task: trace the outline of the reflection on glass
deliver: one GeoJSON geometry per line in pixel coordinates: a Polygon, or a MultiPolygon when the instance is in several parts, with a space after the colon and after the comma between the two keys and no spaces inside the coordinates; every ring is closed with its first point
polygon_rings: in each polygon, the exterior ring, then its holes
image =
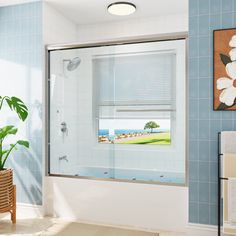
{"type": "Polygon", "coordinates": [[[183,126],[185,117],[184,108],[184,96],[177,96],[177,87],[182,89],[184,84],[184,57],[182,53],[186,43],[182,40],[174,40],[174,41],[142,43],[56,50],[50,51],[50,102],[49,112],[50,116],[49,149],[50,155],[49,174],[69,175],[81,177],[89,177],[103,179],[116,179],[120,180],[154,182],[183,184],[185,180],[185,153],[184,138],[185,131],[183,126]]]}

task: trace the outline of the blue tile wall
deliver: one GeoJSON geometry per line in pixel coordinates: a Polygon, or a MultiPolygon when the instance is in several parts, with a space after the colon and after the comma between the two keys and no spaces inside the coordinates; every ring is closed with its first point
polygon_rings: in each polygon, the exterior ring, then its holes
{"type": "Polygon", "coordinates": [[[189,220],[191,223],[210,224],[217,225],[217,135],[219,131],[236,130],[236,112],[232,111],[223,112],[219,111],[213,111],[213,57],[213,29],[231,28],[236,27],[236,0],[189,0],[189,220]]]}
{"type": "Polygon", "coordinates": [[[30,149],[19,148],[11,157],[6,166],[14,168],[14,181],[17,187],[17,202],[42,205],[42,60],[43,56],[42,25],[42,4],[40,1],[31,3],[2,7],[0,9],[0,77],[2,81],[0,88],[0,95],[18,96],[25,101],[29,109],[29,116],[26,123],[19,122],[16,116],[12,113],[4,113],[4,121],[0,118],[0,125],[11,124],[16,124],[22,134],[18,137],[30,140],[30,149]],[[6,72],[6,67],[8,68],[6,72]]]}

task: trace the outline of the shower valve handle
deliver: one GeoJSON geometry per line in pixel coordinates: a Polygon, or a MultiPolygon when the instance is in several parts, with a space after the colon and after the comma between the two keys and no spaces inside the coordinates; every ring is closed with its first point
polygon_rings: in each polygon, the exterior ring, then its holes
{"type": "Polygon", "coordinates": [[[61,130],[63,133],[67,132],[67,126],[66,122],[62,122],[61,125],[61,130]]]}

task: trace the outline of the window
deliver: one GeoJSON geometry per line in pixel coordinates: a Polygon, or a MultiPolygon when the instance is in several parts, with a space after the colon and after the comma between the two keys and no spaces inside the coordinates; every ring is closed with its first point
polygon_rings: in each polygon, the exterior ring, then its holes
{"type": "Polygon", "coordinates": [[[171,145],[173,133],[171,128],[174,122],[175,116],[176,87],[175,89],[176,65],[176,50],[172,48],[160,48],[161,44],[166,44],[166,42],[161,42],[152,45],[153,50],[142,48],[142,44],[138,45],[129,45],[130,52],[119,53],[119,52],[108,55],[95,55],[93,58],[93,69],[96,118],[98,120],[97,131],[97,140],[99,143],[132,144],[140,144],[171,145]]]}

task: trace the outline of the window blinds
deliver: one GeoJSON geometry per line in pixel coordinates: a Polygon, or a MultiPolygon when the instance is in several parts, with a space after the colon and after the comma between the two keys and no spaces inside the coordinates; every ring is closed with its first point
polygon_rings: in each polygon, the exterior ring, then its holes
{"type": "Polygon", "coordinates": [[[157,111],[162,118],[169,117],[170,111],[174,109],[174,105],[175,95],[174,91],[175,73],[175,53],[168,51],[158,51],[154,52],[146,52],[108,56],[104,57],[96,56],[93,60],[93,73],[96,102],[99,108],[99,117],[108,117],[112,115],[117,117],[138,116],[143,118],[148,117],[157,117],[157,111]]]}

